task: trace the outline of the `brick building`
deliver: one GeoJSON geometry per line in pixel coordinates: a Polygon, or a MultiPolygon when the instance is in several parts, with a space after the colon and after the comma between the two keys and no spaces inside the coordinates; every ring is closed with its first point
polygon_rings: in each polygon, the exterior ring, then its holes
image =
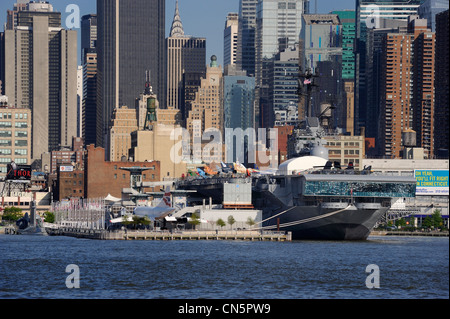
{"type": "MultiPolygon", "coordinates": [[[[144,162],[109,162],[105,161],[105,149],[93,145],[89,145],[87,148],[87,152],[85,158],[85,169],[84,190],[85,198],[94,198],[105,197],[109,194],[115,197],[121,198],[123,188],[130,188],[130,171],[120,169],[124,167],[148,167],[152,169],[143,172],[141,182],[155,182],[160,180],[160,162],[156,161],[144,162]]],[[[144,191],[153,191],[153,189],[149,188],[148,189],[144,189],[144,191]]]]}
{"type": "Polygon", "coordinates": [[[79,198],[84,198],[84,170],[74,170],[73,166],[63,165],[58,167],[57,172],[57,178],[53,182],[53,201],[60,201],[64,199],[79,198]]]}

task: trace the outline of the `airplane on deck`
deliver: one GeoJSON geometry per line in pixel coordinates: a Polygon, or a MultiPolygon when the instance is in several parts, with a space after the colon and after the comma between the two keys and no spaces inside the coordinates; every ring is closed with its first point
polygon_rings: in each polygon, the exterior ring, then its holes
{"type": "Polygon", "coordinates": [[[120,223],[124,221],[124,219],[129,220],[127,221],[132,221],[132,216],[147,217],[153,221],[157,218],[171,213],[176,210],[171,204],[171,199],[170,194],[171,196],[170,188],[171,187],[167,186],[163,197],[157,205],[153,207],[143,206],[139,206],[134,209],[133,215],[130,214],[126,214],[117,218],[111,220],[110,223],[113,224],[120,223]]]}
{"type": "Polygon", "coordinates": [[[153,207],[143,206],[139,206],[134,209],[134,215],[141,217],[147,217],[151,220],[154,220],[156,218],[174,211],[176,209],[171,206],[170,189],[171,188],[167,186],[163,197],[157,206],[153,207]]]}

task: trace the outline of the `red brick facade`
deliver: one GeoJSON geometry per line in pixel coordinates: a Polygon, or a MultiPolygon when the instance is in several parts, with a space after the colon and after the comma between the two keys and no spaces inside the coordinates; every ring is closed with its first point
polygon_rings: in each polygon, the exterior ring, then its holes
{"type": "MultiPolygon", "coordinates": [[[[160,164],[158,161],[146,162],[105,162],[105,152],[104,148],[96,147],[90,144],[87,148],[87,153],[85,157],[85,198],[96,198],[105,197],[109,194],[115,197],[121,198],[123,188],[130,188],[130,175],[129,171],[121,170],[122,167],[144,167],[155,168],[151,170],[144,171],[142,181],[145,182],[155,182],[160,180],[160,164]]],[[[145,189],[145,191],[152,191],[152,189],[145,189]]]]}

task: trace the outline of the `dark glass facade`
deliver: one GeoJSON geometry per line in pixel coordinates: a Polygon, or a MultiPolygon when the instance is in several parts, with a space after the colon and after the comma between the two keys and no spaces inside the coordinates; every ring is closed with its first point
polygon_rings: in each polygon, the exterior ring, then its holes
{"type": "Polygon", "coordinates": [[[97,145],[105,147],[107,156],[109,151],[108,141],[109,137],[109,124],[114,108],[124,105],[131,107],[135,106],[135,101],[145,86],[146,78],[146,70],[150,71],[150,77],[154,92],[158,95],[159,101],[165,101],[165,56],[164,52],[165,44],[165,0],[129,0],[125,1],[111,0],[97,0],[98,36],[97,44],[98,56],[98,68],[97,105],[102,116],[97,123],[97,145]]]}

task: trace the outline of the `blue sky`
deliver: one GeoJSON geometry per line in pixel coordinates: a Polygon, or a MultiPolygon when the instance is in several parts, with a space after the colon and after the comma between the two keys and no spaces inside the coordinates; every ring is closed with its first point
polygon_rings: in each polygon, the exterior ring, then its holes
{"type": "MultiPolygon", "coordinates": [[[[229,12],[238,12],[239,6],[239,0],[179,0],[180,15],[184,26],[185,34],[200,37],[205,37],[207,44],[207,61],[212,54],[218,56],[218,62],[222,65],[223,57],[223,33],[226,17],[229,12]]],[[[85,14],[96,12],[96,0],[48,0],[56,10],[62,12],[63,24],[68,14],[64,12],[69,4],[77,4],[80,9],[81,16],[85,14]]],[[[350,9],[355,10],[355,0],[317,0],[318,13],[327,13],[334,10],[350,9]]],[[[175,5],[175,0],[166,0],[166,36],[168,35],[173,17],[175,5]]],[[[6,9],[13,9],[14,0],[0,0],[0,15],[1,31],[3,31],[3,25],[6,21],[6,9]]],[[[315,4],[315,0],[311,0],[310,9],[314,13],[315,4]]]]}

